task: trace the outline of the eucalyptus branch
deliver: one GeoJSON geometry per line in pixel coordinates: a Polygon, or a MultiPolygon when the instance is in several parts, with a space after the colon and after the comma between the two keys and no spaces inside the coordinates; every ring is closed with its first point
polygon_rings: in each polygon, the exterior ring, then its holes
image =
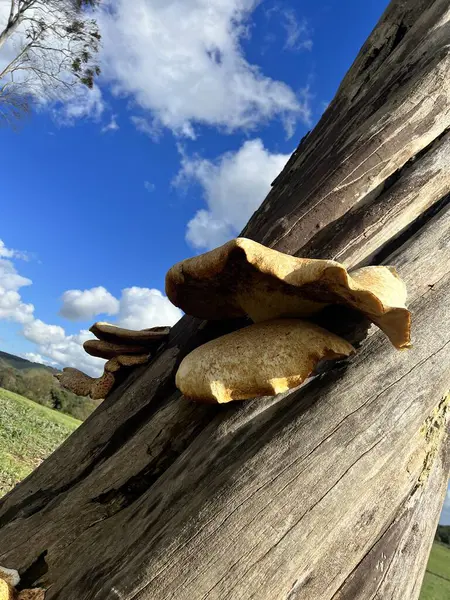
{"type": "Polygon", "coordinates": [[[95,57],[99,49],[100,39],[97,23],[85,9],[93,9],[98,4],[98,0],[10,0],[9,18],[3,31],[0,31],[0,60],[2,47],[8,42],[8,51],[12,50],[9,39],[14,39],[14,45],[18,47],[16,56],[0,71],[0,103],[4,105],[9,102],[16,108],[12,111],[15,115],[17,107],[24,105],[33,98],[55,98],[62,94],[66,95],[74,86],[82,84],[91,88],[95,79],[100,73],[100,69],[95,63],[95,57]]]}

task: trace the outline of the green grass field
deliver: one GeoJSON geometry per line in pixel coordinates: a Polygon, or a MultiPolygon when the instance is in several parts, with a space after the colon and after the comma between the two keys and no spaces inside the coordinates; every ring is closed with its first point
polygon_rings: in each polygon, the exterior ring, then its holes
{"type": "Polygon", "coordinates": [[[432,549],[429,559],[426,573],[424,579],[420,597],[420,600],[450,600],[450,549],[447,547],[438,543],[434,543],[432,549]]]}
{"type": "Polygon", "coordinates": [[[34,469],[52,452],[79,426],[81,422],[63,413],[50,409],[12,392],[0,388],[0,497],[11,489],[34,469]]]}

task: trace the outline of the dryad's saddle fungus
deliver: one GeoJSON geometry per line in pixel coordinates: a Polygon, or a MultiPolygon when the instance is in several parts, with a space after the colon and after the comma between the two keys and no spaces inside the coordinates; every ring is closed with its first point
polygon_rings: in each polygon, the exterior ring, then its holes
{"type": "Polygon", "coordinates": [[[0,600],[45,600],[45,590],[38,588],[28,589],[17,592],[15,588],[20,582],[20,578],[19,574],[16,570],[0,567],[0,600]]]}
{"type": "Polygon", "coordinates": [[[114,344],[129,345],[138,345],[148,347],[152,347],[156,345],[166,338],[170,332],[170,327],[157,327],[141,330],[132,330],[126,329],[104,322],[96,322],[89,330],[100,340],[114,344]]]}
{"type": "Polygon", "coordinates": [[[181,363],[176,376],[176,384],[185,397],[202,402],[226,403],[231,401],[252,398],[257,396],[278,394],[301,384],[312,372],[320,361],[345,357],[354,352],[354,348],[343,339],[311,323],[297,319],[279,319],[249,326],[209,342],[199,347],[185,357],[181,363]]]}
{"type": "Polygon", "coordinates": [[[360,311],[385,332],[395,347],[400,348],[408,347],[410,342],[410,314],[405,305],[407,289],[393,267],[378,266],[361,268],[349,274],[343,265],[335,261],[298,258],[281,253],[244,238],[237,238],[216,249],[196,257],[185,260],[173,266],[166,275],[166,292],[169,299],[186,313],[204,319],[231,318],[248,315],[255,323],[280,318],[302,318],[311,316],[330,304],[345,304],[360,311]]]}
{"type": "Polygon", "coordinates": [[[132,345],[112,343],[99,340],[87,340],[83,345],[85,351],[92,356],[108,359],[110,359],[120,355],[144,354],[149,352],[147,347],[140,345],[132,345]]]}
{"type": "Polygon", "coordinates": [[[147,362],[149,358],[148,354],[142,355],[119,355],[109,360],[105,363],[103,376],[96,378],[92,378],[77,369],[71,368],[65,368],[62,373],[56,375],[61,385],[65,388],[80,396],[88,396],[96,400],[105,398],[112,390],[119,379],[118,376],[119,371],[143,364],[147,362]]]}
{"type": "Polygon", "coordinates": [[[13,600],[13,593],[11,588],[8,584],[7,582],[2,579],[0,579],[0,600],[13,600]]]}
{"type": "Polygon", "coordinates": [[[18,593],[17,598],[17,600],[45,600],[45,590],[36,588],[25,590],[24,590],[18,593]]]}
{"type": "Polygon", "coordinates": [[[108,359],[104,367],[104,374],[98,378],[93,378],[74,368],[65,368],[62,373],[56,375],[62,386],[80,396],[89,396],[93,399],[104,399],[122,379],[123,371],[145,363],[150,359],[150,352],[156,350],[163,340],[167,338],[171,327],[157,327],[141,330],[129,330],[104,322],[97,322],[89,329],[99,339],[86,341],[83,345],[85,351],[92,356],[108,359]]]}

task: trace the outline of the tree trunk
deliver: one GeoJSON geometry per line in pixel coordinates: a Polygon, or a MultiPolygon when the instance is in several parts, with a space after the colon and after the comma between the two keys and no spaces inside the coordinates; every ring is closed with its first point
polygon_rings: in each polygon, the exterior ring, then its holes
{"type": "MultiPolygon", "coordinates": [[[[363,48],[317,127],[303,140],[242,234],[289,254],[339,259],[348,266],[383,263],[395,265],[407,284],[413,319],[413,350],[396,352],[380,331],[370,329],[354,358],[334,365],[292,392],[222,407],[196,405],[185,400],[174,387],[174,374],[181,359],[197,345],[242,325],[242,321],[209,323],[184,316],[150,364],[137,369],[50,458],[0,502],[0,565],[20,569],[24,586],[47,586],[46,600],[219,600],[327,600],[416,600],[446,489],[450,465],[447,438],[450,415],[450,309],[450,155],[449,0],[394,0],[363,48]]],[[[341,328],[342,319],[328,315],[330,327],[341,328]]],[[[354,341],[359,332],[345,324],[347,338],[354,341]]]]}

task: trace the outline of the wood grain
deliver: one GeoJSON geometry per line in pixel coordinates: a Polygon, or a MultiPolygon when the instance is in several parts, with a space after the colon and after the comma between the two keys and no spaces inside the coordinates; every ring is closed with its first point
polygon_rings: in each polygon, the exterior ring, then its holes
{"type": "Polygon", "coordinates": [[[380,332],[372,328],[354,359],[339,364],[291,393],[223,407],[194,405],[181,398],[174,385],[174,373],[182,358],[196,346],[243,325],[243,321],[207,323],[186,316],[172,330],[168,341],[147,366],[138,368],[50,458],[0,502],[0,565],[19,569],[25,587],[40,584],[48,588],[46,600],[207,600],[317,600],[416,599],[444,494],[450,466],[447,445],[449,412],[446,394],[450,386],[450,274],[450,206],[444,197],[449,183],[447,166],[437,167],[436,155],[445,162],[450,96],[444,74],[448,61],[448,1],[394,0],[362,50],[317,128],[307,136],[275,184],[271,193],[244,231],[245,235],[292,254],[315,255],[323,250],[339,253],[350,266],[368,260],[380,247],[391,248],[385,261],[396,266],[408,285],[413,318],[413,350],[396,352],[380,332]],[[440,210],[411,236],[409,230],[396,242],[391,241],[428,206],[438,206],[440,210]],[[342,236],[333,230],[341,218],[342,236]]]}

